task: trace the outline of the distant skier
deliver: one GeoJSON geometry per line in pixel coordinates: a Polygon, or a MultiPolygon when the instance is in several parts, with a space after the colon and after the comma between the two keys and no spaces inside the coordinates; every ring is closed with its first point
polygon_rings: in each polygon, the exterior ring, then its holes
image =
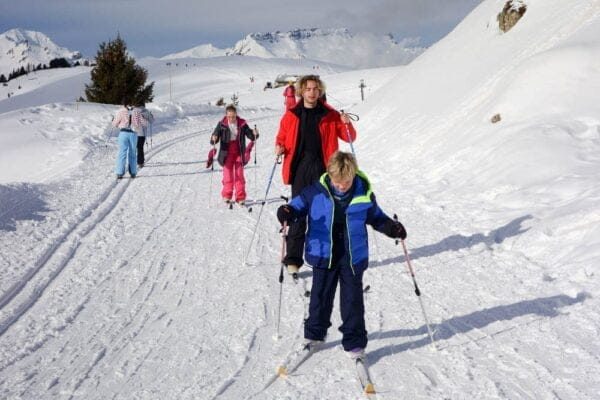
{"type": "Polygon", "coordinates": [[[237,116],[237,108],[231,104],[226,107],[226,115],[217,125],[211,137],[210,144],[213,145],[220,143],[217,159],[219,163],[223,168],[223,178],[222,182],[223,186],[221,193],[223,199],[226,203],[230,203],[234,197],[237,203],[244,204],[246,196],[244,170],[243,167],[247,161],[245,158],[246,142],[246,138],[253,141],[257,139],[259,135],[247,125],[245,120],[237,116]]]}
{"type": "MultiPolygon", "coordinates": [[[[338,138],[347,141],[356,139],[356,132],[348,116],[335,110],[321,99],[325,92],[325,85],[317,75],[308,75],[300,78],[296,84],[296,91],[299,95],[299,102],[291,109],[286,111],[281,120],[275,144],[275,153],[284,155],[282,171],[283,183],[291,185],[292,196],[297,196],[302,189],[316,181],[325,171],[326,165],[330,157],[338,148],[338,138]]],[[[287,239],[287,254],[284,261],[290,274],[297,273],[303,262],[302,257],[306,227],[306,219],[301,219],[291,224],[287,239]]]]}
{"type": "Polygon", "coordinates": [[[116,162],[116,173],[117,179],[121,179],[124,175],[127,164],[131,178],[135,178],[137,171],[137,136],[136,131],[140,131],[146,123],[140,112],[132,107],[129,99],[123,99],[122,106],[118,111],[112,122],[113,126],[120,129],[118,138],[119,150],[116,162]]]}
{"type": "Polygon", "coordinates": [[[304,189],[287,204],[278,208],[277,217],[280,222],[293,223],[308,216],[308,228],[305,253],[306,260],[313,268],[313,276],[308,318],[304,326],[304,337],[312,345],[318,345],[324,340],[329,327],[338,281],[340,285],[340,311],[343,324],[338,328],[343,333],[342,346],[351,358],[363,358],[368,340],[364,317],[364,305],[362,276],[368,265],[368,237],[366,224],[372,225],[374,229],[390,237],[405,239],[407,235],[405,229],[401,223],[390,218],[379,208],[369,181],[364,173],[358,170],[354,155],[338,151],[331,156],[327,168],[327,172],[321,176],[319,181],[304,189]]]}
{"type": "Polygon", "coordinates": [[[139,131],[136,131],[138,137],[137,144],[137,164],[138,168],[143,168],[145,161],[144,144],[145,144],[148,131],[148,126],[154,123],[154,117],[152,113],[145,107],[145,103],[141,103],[139,107],[135,107],[141,114],[145,122],[145,126],[144,124],[139,131]]]}
{"type": "Polygon", "coordinates": [[[284,103],[286,110],[288,110],[292,108],[296,105],[296,100],[294,82],[290,80],[289,82],[288,80],[288,85],[285,89],[283,93],[284,99],[284,103]]]}

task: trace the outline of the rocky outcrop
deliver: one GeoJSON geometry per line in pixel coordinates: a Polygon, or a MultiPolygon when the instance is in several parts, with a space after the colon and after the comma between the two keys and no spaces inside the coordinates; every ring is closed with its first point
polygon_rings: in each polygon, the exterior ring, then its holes
{"type": "Polygon", "coordinates": [[[525,13],[527,9],[526,4],[521,0],[508,0],[502,10],[503,11],[498,14],[497,19],[499,23],[499,27],[503,32],[507,32],[513,27],[514,27],[521,18],[525,13]]]}

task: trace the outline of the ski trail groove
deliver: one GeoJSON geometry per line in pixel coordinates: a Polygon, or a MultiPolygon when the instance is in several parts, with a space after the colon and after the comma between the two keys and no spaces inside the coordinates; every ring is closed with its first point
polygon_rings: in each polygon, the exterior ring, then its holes
{"type": "MultiPolygon", "coordinates": [[[[57,277],[73,257],[82,241],[117,205],[132,181],[128,180],[120,183],[114,182],[106,187],[100,197],[86,209],[81,217],[64,233],[58,238],[42,256],[35,266],[6,293],[0,300],[0,337],[30,309],[42,295],[46,289],[57,277]],[[58,257],[55,268],[48,272],[47,277],[39,277],[39,273],[56,257],[58,257]],[[28,293],[24,293],[28,284],[35,285],[28,293]],[[36,284],[32,281],[37,275],[40,282],[36,284]],[[11,307],[8,305],[18,300],[18,304],[11,307]],[[119,189],[114,192],[115,187],[119,189]],[[24,298],[19,301],[20,296],[24,298]]],[[[182,141],[193,138],[202,133],[208,132],[211,130],[200,130],[179,136],[157,146],[149,158],[182,141]]]]}

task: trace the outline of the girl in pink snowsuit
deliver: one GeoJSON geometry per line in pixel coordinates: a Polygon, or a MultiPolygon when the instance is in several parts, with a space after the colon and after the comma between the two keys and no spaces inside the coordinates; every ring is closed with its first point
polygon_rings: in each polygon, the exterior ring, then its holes
{"type": "Polygon", "coordinates": [[[235,106],[231,105],[226,107],[226,115],[217,125],[211,137],[211,145],[220,143],[217,160],[223,168],[223,178],[222,182],[223,186],[221,193],[223,200],[228,203],[231,202],[235,195],[235,201],[242,204],[245,202],[246,196],[244,172],[243,167],[247,163],[246,156],[246,137],[254,142],[258,137],[258,133],[249,128],[245,120],[238,117],[235,106]]]}

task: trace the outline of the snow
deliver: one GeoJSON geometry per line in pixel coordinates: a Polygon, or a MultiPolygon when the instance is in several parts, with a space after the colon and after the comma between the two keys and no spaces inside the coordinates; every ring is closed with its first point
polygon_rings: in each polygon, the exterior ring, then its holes
{"type": "MultiPolygon", "coordinates": [[[[284,280],[280,340],[275,340],[280,243],[274,203],[265,206],[247,265],[242,264],[259,211],[228,210],[219,203],[220,173],[203,169],[210,133],[224,112],[214,101],[238,94],[241,115],[261,131],[256,157],[245,170],[249,197],[262,198],[275,160],[271,148],[283,108],[282,88],[263,91],[264,82],[282,73],[313,72],[311,60],[262,59],[255,57],[219,57],[202,60],[141,60],[155,83],[156,99],[149,107],[156,117],[147,165],[135,180],[114,181],[116,144],[107,125],[117,107],[73,102],[73,89],[82,88],[84,71],[56,77],[57,69],[23,86],[23,93],[0,101],[0,398],[229,399],[361,399],[354,368],[340,349],[339,310],[336,304],[325,349],[312,356],[290,377],[262,390],[278,364],[301,340],[305,288],[310,288],[311,270],[303,268],[299,285],[284,280]],[[43,102],[49,87],[56,97],[43,102]]],[[[449,35],[407,66],[352,71],[332,65],[320,66],[332,106],[359,114],[356,150],[361,168],[370,176],[381,207],[390,214],[397,213],[408,230],[407,246],[439,350],[433,351],[400,245],[381,235],[370,236],[371,263],[364,280],[371,288],[365,295],[370,369],[380,399],[598,399],[600,392],[600,321],[598,265],[600,256],[600,108],[596,99],[600,83],[600,0],[526,0],[527,12],[509,33],[500,33],[495,19],[505,1],[485,0],[449,35]],[[365,102],[360,102],[359,79],[367,83],[365,102]],[[498,112],[503,119],[494,125],[489,119],[498,112]]],[[[289,193],[277,170],[268,197],[289,193]]]]}

